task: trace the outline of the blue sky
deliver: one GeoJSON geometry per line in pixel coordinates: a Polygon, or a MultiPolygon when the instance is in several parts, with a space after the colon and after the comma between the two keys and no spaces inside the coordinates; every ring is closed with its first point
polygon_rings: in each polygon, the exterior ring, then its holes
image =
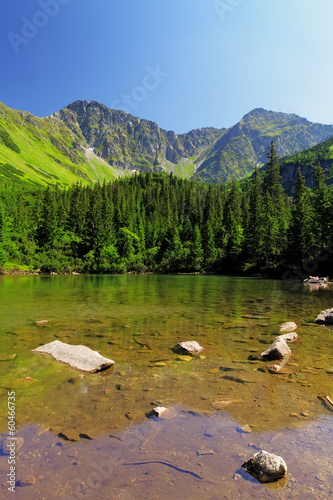
{"type": "Polygon", "coordinates": [[[9,0],[0,3],[0,54],[1,60],[0,101],[13,108],[29,111],[38,116],[46,116],[78,99],[95,100],[108,106],[123,109],[131,114],[157,122],[160,127],[180,133],[204,126],[228,127],[240,120],[244,114],[257,107],[297,114],[315,122],[333,124],[333,101],[331,97],[333,84],[333,40],[331,24],[333,17],[333,0],[216,0],[61,0],[9,0]]]}

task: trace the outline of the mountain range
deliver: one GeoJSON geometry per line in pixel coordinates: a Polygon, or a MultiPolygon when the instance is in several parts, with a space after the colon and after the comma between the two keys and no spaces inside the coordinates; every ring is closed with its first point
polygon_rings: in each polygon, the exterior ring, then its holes
{"type": "Polygon", "coordinates": [[[0,103],[0,179],[26,185],[58,185],[64,187],[79,181],[83,184],[112,179],[138,171],[162,171],[203,182],[217,183],[240,179],[252,174],[255,165],[262,166],[266,163],[268,147],[273,139],[280,158],[284,158],[281,163],[282,182],[289,188],[295,178],[298,165],[306,173],[308,186],[313,183],[312,168],[314,162],[325,162],[323,166],[329,174],[332,166],[331,150],[333,133],[333,126],[313,123],[296,115],[270,111],[258,108],[245,115],[238,123],[229,128],[205,128],[193,130],[185,134],[179,134],[161,129],[156,123],[136,117],[119,110],[113,110],[95,101],[90,102],[79,100],[45,118],[39,118],[28,112],[13,110],[0,103]]]}

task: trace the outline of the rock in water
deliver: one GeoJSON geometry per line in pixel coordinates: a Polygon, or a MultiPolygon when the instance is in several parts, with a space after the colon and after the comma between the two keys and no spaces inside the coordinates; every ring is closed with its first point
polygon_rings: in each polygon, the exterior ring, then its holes
{"type": "Polygon", "coordinates": [[[268,371],[271,373],[279,373],[281,371],[282,367],[278,365],[273,365],[268,367],[268,371]]]}
{"type": "Polygon", "coordinates": [[[244,463],[242,466],[247,472],[261,482],[265,483],[275,481],[285,476],[287,472],[287,466],[285,462],[281,457],[267,452],[263,450],[254,455],[251,459],[244,463]]]}
{"type": "Polygon", "coordinates": [[[146,414],[148,418],[156,417],[161,418],[163,414],[167,411],[167,408],[163,407],[155,407],[155,408],[150,411],[150,412],[146,414]]]}
{"type": "Polygon", "coordinates": [[[287,342],[293,342],[297,341],[298,337],[297,333],[295,332],[290,332],[282,335],[277,336],[275,339],[276,340],[284,340],[287,342]]]}
{"type": "Polygon", "coordinates": [[[297,324],[293,322],[285,322],[279,326],[279,332],[291,332],[296,329],[297,329],[297,324]]]}
{"type": "Polygon", "coordinates": [[[22,478],[17,482],[17,486],[21,487],[28,486],[35,484],[36,479],[35,476],[29,475],[22,478]]]}
{"type": "Polygon", "coordinates": [[[24,438],[20,437],[14,438],[16,439],[11,439],[8,437],[4,439],[3,440],[0,446],[0,450],[3,455],[10,455],[11,451],[11,450],[15,449],[15,453],[17,453],[24,443],[24,438]]]}
{"type": "Polygon", "coordinates": [[[282,359],[286,356],[291,354],[291,351],[285,340],[281,339],[277,339],[263,352],[261,353],[261,357],[266,360],[277,360],[282,359]]]}
{"type": "Polygon", "coordinates": [[[96,351],[94,351],[87,347],[82,345],[70,345],[57,340],[54,341],[32,350],[33,352],[49,354],[56,360],[67,364],[74,368],[87,372],[93,373],[107,369],[115,362],[102,356],[96,351]]]}
{"type": "Polygon", "coordinates": [[[320,313],[315,320],[316,323],[323,324],[327,324],[332,325],[333,323],[333,308],[332,308],[320,312],[320,313]]]}
{"type": "Polygon", "coordinates": [[[57,435],[69,441],[79,441],[80,439],[80,437],[77,431],[73,429],[66,429],[68,430],[63,430],[57,435]]]}
{"type": "Polygon", "coordinates": [[[188,341],[184,342],[180,342],[177,346],[177,348],[192,354],[197,354],[204,350],[204,349],[198,342],[194,341],[188,341]]]}

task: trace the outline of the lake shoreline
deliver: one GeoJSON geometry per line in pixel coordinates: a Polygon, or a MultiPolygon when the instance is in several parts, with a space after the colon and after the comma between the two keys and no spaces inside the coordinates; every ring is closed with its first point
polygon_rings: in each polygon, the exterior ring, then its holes
{"type": "Polygon", "coordinates": [[[68,276],[75,275],[86,276],[99,274],[100,275],[140,275],[183,276],[187,275],[192,276],[196,275],[201,276],[218,276],[241,277],[245,277],[265,279],[276,279],[277,275],[276,274],[256,273],[233,273],[195,272],[173,272],[168,273],[153,271],[129,271],[122,273],[96,273],[68,272],[48,272],[27,270],[9,269],[0,270],[0,276],[56,276],[54,275],[68,276]]]}

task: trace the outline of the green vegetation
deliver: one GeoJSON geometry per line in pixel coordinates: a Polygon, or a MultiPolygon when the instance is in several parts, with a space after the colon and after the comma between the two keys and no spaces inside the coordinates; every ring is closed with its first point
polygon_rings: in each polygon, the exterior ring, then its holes
{"type": "Polygon", "coordinates": [[[88,160],[85,153],[86,142],[80,132],[75,133],[63,123],[55,118],[38,118],[28,113],[13,110],[0,103],[0,182],[15,183],[25,187],[56,185],[64,187],[75,184],[79,179],[84,185],[105,179],[111,181],[115,176],[122,175],[115,167],[111,167],[104,161],[91,154],[92,159],[88,160]]]}
{"type": "Polygon", "coordinates": [[[0,126],[0,141],[7,147],[11,149],[15,152],[19,154],[20,153],[20,149],[11,138],[8,132],[2,128],[0,126]]]}
{"type": "Polygon", "coordinates": [[[262,177],[256,167],[254,176],[241,186],[236,182],[221,186],[203,184],[181,179],[169,174],[147,172],[116,180],[107,184],[83,185],[77,184],[66,189],[52,188],[33,190],[18,186],[9,188],[4,183],[0,188],[0,266],[6,267],[7,262],[43,271],[104,273],[143,272],[212,272],[216,273],[255,272],[280,273],[289,266],[307,271],[313,258],[325,271],[332,259],[329,254],[322,256],[333,229],[333,193],[324,182],[324,175],[320,166],[315,167],[316,186],[312,191],[307,188],[299,171],[295,188],[294,198],[290,200],[282,188],[277,154],[272,141],[268,154],[268,168],[262,177]]]}

